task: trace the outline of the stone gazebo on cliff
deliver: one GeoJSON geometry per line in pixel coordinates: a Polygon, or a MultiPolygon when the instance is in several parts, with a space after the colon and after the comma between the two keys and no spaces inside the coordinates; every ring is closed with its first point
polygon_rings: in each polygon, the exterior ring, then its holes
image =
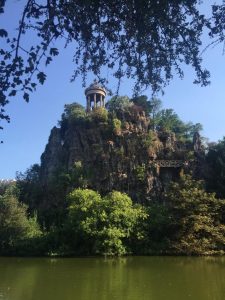
{"type": "Polygon", "coordinates": [[[96,81],[94,81],[85,91],[87,106],[86,104],[87,112],[88,112],[98,107],[105,107],[105,102],[106,90],[96,81]]]}

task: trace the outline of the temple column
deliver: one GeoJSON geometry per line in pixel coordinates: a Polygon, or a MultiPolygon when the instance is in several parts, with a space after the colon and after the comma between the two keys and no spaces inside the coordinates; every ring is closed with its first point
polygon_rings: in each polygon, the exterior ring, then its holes
{"type": "Polygon", "coordinates": [[[98,107],[97,106],[96,99],[96,94],[94,94],[94,108],[98,107]]]}
{"type": "Polygon", "coordinates": [[[102,104],[102,95],[100,95],[100,107],[104,106],[102,104]]]}
{"type": "Polygon", "coordinates": [[[102,96],[102,107],[105,107],[105,97],[102,96]]]}
{"type": "Polygon", "coordinates": [[[91,109],[90,96],[87,96],[87,111],[89,112],[91,109]]]}

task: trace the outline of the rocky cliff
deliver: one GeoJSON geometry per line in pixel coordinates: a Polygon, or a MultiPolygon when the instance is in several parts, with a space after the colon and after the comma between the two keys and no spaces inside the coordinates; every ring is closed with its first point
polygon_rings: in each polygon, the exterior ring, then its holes
{"type": "Polygon", "coordinates": [[[151,129],[151,121],[142,108],[132,104],[129,108],[123,111],[119,111],[115,114],[109,113],[104,109],[98,108],[86,114],[82,110],[82,117],[75,112],[75,116],[64,117],[59,128],[54,127],[51,132],[48,143],[44,152],[41,157],[41,178],[43,185],[47,186],[52,177],[58,176],[62,173],[72,174],[79,167],[80,172],[78,177],[73,177],[71,184],[78,187],[77,179],[82,186],[97,190],[103,194],[112,190],[119,190],[127,193],[134,199],[139,202],[143,202],[157,196],[166,186],[171,180],[177,178],[180,173],[188,169],[193,169],[196,163],[196,159],[201,151],[201,146],[198,137],[195,135],[194,141],[187,140],[183,141],[177,139],[176,134],[172,132],[163,131],[155,131],[151,129]]]}

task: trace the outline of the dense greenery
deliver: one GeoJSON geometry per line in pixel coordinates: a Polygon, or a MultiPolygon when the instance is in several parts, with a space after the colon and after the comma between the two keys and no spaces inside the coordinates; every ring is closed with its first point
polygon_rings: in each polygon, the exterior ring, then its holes
{"type": "Polygon", "coordinates": [[[224,253],[225,249],[225,225],[224,220],[225,200],[217,199],[214,194],[206,193],[203,187],[203,182],[193,180],[189,177],[181,177],[181,180],[177,183],[173,183],[170,189],[165,196],[165,202],[168,203],[168,215],[170,222],[168,228],[170,243],[170,248],[173,253],[188,254],[190,255],[195,254],[214,254],[220,252],[224,253]]]}
{"type": "MultiPolygon", "coordinates": [[[[156,0],[112,1],[108,0],[100,1],[93,0],[87,1],[45,0],[25,0],[24,7],[15,36],[10,37],[7,28],[0,28],[0,37],[3,41],[0,51],[1,62],[0,73],[1,88],[0,95],[0,119],[9,119],[4,110],[4,106],[9,102],[9,97],[17,95],[18,92],[22,92],[24,100],[29,102],[29,95],[36,89],[37,83],[43,84],[47,78],[44,69],[64,47],[59,47],[63,40],[66,48],[71,43],[74,50],[73,60],[74,68],[73,81],[80,74],[85,85],[87,73],[91,71],[103,82],[101,75],[102,67],[107,67],[119,81],[125,76],[136,80],[134,90],[138,92],[141,88],[151,87],[154,92],[163,88],[173,77],[174,69],[179,76],[183,77],[182,63],[190,65],[194,68],[196,75],[195,82],[206,86],[209,82],[209,72],[202,67],[201,44],[202,33],[207,31],[212,43],[218,43],[224,41],[224,4],[211,6],[211,13],[208,17],[201,13],[201,0],[170,1],[156,0]],[[33,37],[31,42],[27,43],[31,35],[33,37]],[[22,41],[26,41],[26,46],[22,41]]],[[[0,14],[3,14],[7,2],[3,0],[0,3],[0,14]]]]}
{"type": "Polygon", "coordinates": [[[216,143],[209,145],[208,153],[207,153],[206,157],[207,165],[207,169],[205,173],[205,178],[208,190],[216,193],[218,197],[220,197],[225,198],[225,137],[220,141],[216,144],[216,143]]]}
{"type": "MultiPolygon", "coordinates": [[[[108,103],[108,110],[99,107],[89,113],[80,105],[76,103],[65,106],[65,110],[59,123],[62,141],[69,131],[78,130],[83,133],[89,130],[92,134],[98,130],[102,132],[101,137],[106,139],[106,154],[97,142],[91,142],[92,155],[101,158],[89,164],[84,160],[76,160],[68,170],[65,165],[66,160],[63,151],[59,157],[59,165],[49,177],[47,183],[43,182],[43,165],[34,165],[23,174],[17,174],[17,182],[1,182],[0,189],[0,255],[114,255],[137,254],[208,255],[225,253],[225,199],[224,185],[225,163],[225,140],[210,146],[206,153],[202,152],[200,156],[194,155],[192,140],[193,134],[201,129],[201,124],[184,123],[174,111],[169,109],[161,109],[161,102],[157,99],[148,100],[145,96],[130,99],[126,97],[114,97],[108,103]],[[174,159],[174,152],[169,148],[162,153],[162,143],[158,136],[163,138],[173,136],[180,145],[188,146],[191,150],[180,159],[186,159],[190,155],[202,163],[202,170],[198,173],[204,178],[205,182],[194,179],[195,174],[177,177],[158,194],[145,196],[147,172],[152,172],[152,179],[157,172],[157,167],[149,164],[144,158],[153,157],[156,150],[165,159],[174,159]],[[103,190],[101,186],[95,189],[93,183],[99,180],[96,174],[103,174],[102,161],[107,153],[119,161],[119,167],[131,159],[126,156],[125,133],[129,139],[129,143],[139,157],[130,174],[131,180],[118,186],[118,191],[103,190]],[[139,120],[145,119],[144,114],[155,118],[153,124],[148,122],[143,131],[129,129],[139,120]]],[[[120,181],[119,175],[113,180],[120,181]]]]}
{"type": "Polygon", "coordinates": [[[158,130],[169,131],[176,133],[177,137],[183,139],[192,139],[195,132],[199,132],[202,130],[202,126],[200,123],[194,124],[190,122],[188,123],[184,123],[175,112],[171,109],[161,109],[163,110],[159,110],[155,117],[155,126],[158,130]]]}
{"type": "Polygon", "coordinates": [[[71,241],[75,249],[82,247],[83,252],[90,254],[121,255],[129,253],[128,244],[129,246],[131,237],[133,241],[141,237],[140,233],[136,232],[136,228],[147,216],[143,208],[139,205],[134,206],[131,199],[127,195],[115,191],[102,198],[97,192],[90,190],[85,190],[77,189],[70,193],[68,197],[69,201],[67,227],[67,235],[69,231],[71,235],[71,241]]]}
{"type": "MultiPolygon", "coordinates": [[[[10,187],[5,191],[4,195],[0,196],[0,254],[6,254],[15,253],[15,249],[20,253],[22,248],[26,247],[29,248],[34,241],[34,238],[40,237],[41,232],[37,223],[36,216],[28,218],[27,213],[27,206],[24,204],[19,202],[16,195],[16,187],[10,187]]],[[[29,249],[27,249],[26,254],[29,255],[29,249]]]]}
{"type": "Polygon", "coordinates": [[[106,106],[109,112],[116,115],[117,114],[121,112],[125,112],[125,111],[129,110],[129,109],[132,105],[129,98],[126,96],[121,97],[117,96],[115,96],[111,98],[110,101],[107,102],[106,106]]]}
{"type": "MultiPolygon", "coordinates": [[[[191,176],[182,176],[179,181],[172,183],[168,189],[162,196],[161,200],[152,203],[147,207],[148,217],[147,222],[144,222],[144,227],[145,237],[141,246],[142,250],[144,254],[196,255],[225,254],[225,200],[217,199],[214,194],[206,192],[203,186],[203,182],[191,179],[191,176]]],[[[136,250],[138,254],[141,250],[136,250]]]]}
{"type": "MultiPolygon", "coordinates": [[[[134,204],[130,198],[125,194],[115,191],[105,196],[101,196],[98,192],[88,189],[74,189],[67,197],[67,210],[64,220],[60,226],[54,227],[47,231],[43,228],[45,234],[41,233],[35,218],[28,218],[26,213],[27,207],[23,204],[19,203],[14,194],[8,190],[0,199],[0,254],[58,254],[69,255],[73,254],[80,255],[122,255],[130,253],[143,254],[163,254],[200,255],[225,254],[225,200],[217,199],[214,194],[205,192],[202,182],[193,180],[190,176],[180,177],[180,181],[173,183],[160,199],[145,206],[134,204]]],[[[139,170],[139,181],[141,175],[139,170]]]]}
{"type": "Polygon", "coordinates": [[[6,191],[7,189],[16,184],[15,183],[13,180],[0,180],[0,195],[3,195],[6,191]]]}

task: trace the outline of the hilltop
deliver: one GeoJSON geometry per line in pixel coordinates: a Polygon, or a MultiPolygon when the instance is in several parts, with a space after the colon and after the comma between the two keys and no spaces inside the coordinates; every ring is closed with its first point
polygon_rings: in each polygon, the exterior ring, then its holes
{"type": "Polygon", "coordinates": [[[0,204],[0,221],[0,253],[18,255],[99,255],[150,254],[200,255],[225,254],[225,206],[224,191],[222,187],[223,177],[224,142],[211,146],[206,150],[199,132],[201,128],[201,124],[184,123],[172,109],[161,109],[159,99],[148,100],[146,96],[132,98],[115,96],[105,103],[105,90],[95,82],[85,91],[87,103],[86,108],[77,103],[66,105],[60,121],[51,131],[47,145],[41,157],[41,163],[32,166],[23,174],[18,174],[16,182],[10,183],[1,189],[0,204]]]}

